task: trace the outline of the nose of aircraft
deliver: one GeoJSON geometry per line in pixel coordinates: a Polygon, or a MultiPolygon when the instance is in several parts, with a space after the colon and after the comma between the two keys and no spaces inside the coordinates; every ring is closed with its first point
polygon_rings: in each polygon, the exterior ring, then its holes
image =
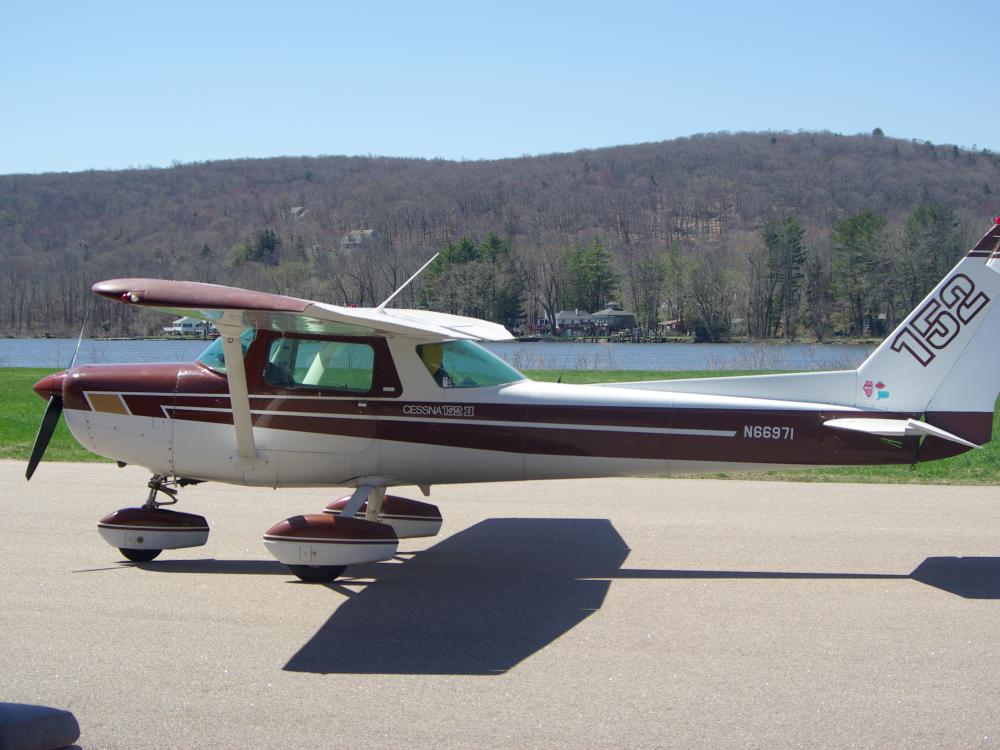
{"type": "Polygon", "coordinates": [[[61,397],[63,390],[63,384],[67,371],[62,371],[45,377],[38,381],[32,388],[43,400],[48,401],[52,396],[61,397]]]}

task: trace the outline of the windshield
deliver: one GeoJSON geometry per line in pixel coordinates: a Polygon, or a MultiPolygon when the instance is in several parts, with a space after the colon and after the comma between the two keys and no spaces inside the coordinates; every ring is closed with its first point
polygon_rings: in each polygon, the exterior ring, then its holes
{"type": "MultiPolygon", "coordinates": [[[[226,368],[221,337],[215,339],[203,352],[197,359],[197,361],[214,370],[221,373],[226,373],[226,368]]],[[[251,327],[243,331],[240,338],[243,353],[244,357],[255,337],[256,329],[251,327]]]]}
{"type": "Polygon", "coordinates": [[[525,380],[525,376],[495,355],[476,343],[464,340],[420,345],[416,347],[417,353],[427,370],[439,385],[444,388],[466,388],[498,385],[525,380]]]}

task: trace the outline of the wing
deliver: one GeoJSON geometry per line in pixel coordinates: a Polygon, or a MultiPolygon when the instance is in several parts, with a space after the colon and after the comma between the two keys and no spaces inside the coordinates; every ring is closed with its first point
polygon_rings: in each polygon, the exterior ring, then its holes
{"type": "Polygon", "coordinates": [[[493,341],[513,340],[513,336],[501,325],[479,319],[423,310],[342,307],[303,299],[199,282],[128,278],[103,281],[93,285],[92,292],[107,298],[218,323],[225,317],[228,322],[283,332],[314,333],[350,336],[388,335],[430,339],[463,339],[493,341]]]}
{"type": "Polygon", "coordinates": [[[340,307],[297,298],[198,282],[132,278],[106,280],[93,285],[92,291],[106,298],[209,321],[220,331],[230,395],[239,466],[251,471],[262,460],[257,451],[253,431],[246,374],[239,339],[241,331],[247,327],[287,332],[353,336],[378,335],[412,337],[427,340],[469,339],[495,341],[511,340],[513,336],[501,325],[482,320],[428,311],[340,307]]]}

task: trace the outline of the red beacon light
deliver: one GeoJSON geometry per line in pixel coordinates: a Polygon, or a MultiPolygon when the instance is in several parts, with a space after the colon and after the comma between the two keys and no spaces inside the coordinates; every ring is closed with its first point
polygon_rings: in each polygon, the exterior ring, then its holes
{"type": "Polygon", "coordinates": [[[995,218],[994,216],[994,224],[996,225],[1000,225],[1000,216],[996,216],[995,218]]]}
{"type": "Polygon", "coordinates": [[[140,300],[140,296],[136,293],[132,292],[123,292],[120,298],[123,303],[136,303],[140,300]]]}

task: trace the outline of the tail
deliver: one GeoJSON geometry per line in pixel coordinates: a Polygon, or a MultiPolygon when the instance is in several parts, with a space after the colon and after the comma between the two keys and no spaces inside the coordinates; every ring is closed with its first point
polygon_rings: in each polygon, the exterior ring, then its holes
{"type": "Polygon", "coordinates": [[[924,414],[928,423],[978,444],[991,440],[994,407],[1000,388],[1000,218],[996,217],[993,227],[857,370],[856,405],[865,408],[924,414]]]}

